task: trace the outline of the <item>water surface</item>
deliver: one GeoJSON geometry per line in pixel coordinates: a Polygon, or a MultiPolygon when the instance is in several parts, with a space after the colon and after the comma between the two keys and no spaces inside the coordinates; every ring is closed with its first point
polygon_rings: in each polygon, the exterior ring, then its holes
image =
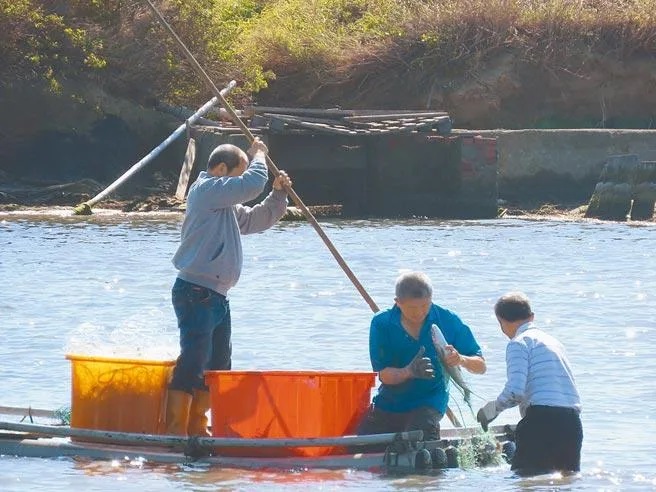
{"type": "MultiPolygon", "coordinates": [[[[652,225],[507,219],[484,221],[328,221],[321,224],[373,299],[384,309],[392,305],[394,280],[405,269],[425,270],[434,280],[436,302],[457,312],[472,327],[485,353],[489,369],[485,376],[467,376],[478,396],[494,398],[505,381],[504,340],[491,310],[496,298],[507,290],[522,289],[532,298],[537,323],[560,339],[568,350],[583,401],[584,443],[580,476],[516,479],[506,467],[449,471],[432,477],[389,477],[354,471],[255,472],[201,467],[159,466],[138,461],[104,462],[0,457],[0,489],[10,491],[45,489],[55,491],[86,490],[274,490],[324,489],[399,490],[451,488],[466,490],[656,490],[656,395],[653,376],[656,371],[656,228],[652,225]]],[[[9,214],[0,215],[0,324],[4,341],[0,346],[0,375],[4,390],[0,405],[54,408],[70,405],[70,366],[64,355],[69,352],[145,358],[175,356],[177,347],[177,330],[169,293],[175,274],[170,260],[177,246],[180,215],[69,217],[67,213],[55,218],[9,214]]],[[[367,348],[371,310],[338,266],[314,230],[306,223],[287,223],[266,232],[244,238],[245,267],[239,284],[232,292],[234,369],[370,370],[367,348]]],[[[465,406],[456,400],[451,405],[469,422],[474,421],[465,406]]],[[[515,410],[501,414],[499,423],[514,423],[519,416],[515,410]]],[[[475,408],[485,402],[474,397],[475,408]]]]}

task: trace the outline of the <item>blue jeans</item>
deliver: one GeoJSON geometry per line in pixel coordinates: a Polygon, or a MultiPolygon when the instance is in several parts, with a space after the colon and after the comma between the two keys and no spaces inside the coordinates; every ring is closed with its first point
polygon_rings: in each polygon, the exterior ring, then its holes
{"type": "Polygon", "coordinates": [[[180,353],[168,388],[193,393],[194,389],[208,391],[204,379],[204,370],[231,370],[231,324],[229,304],[226,297],[210,289],[177,278],[172,289],[172,302],[177,317],[180,334],[180,353]]]}

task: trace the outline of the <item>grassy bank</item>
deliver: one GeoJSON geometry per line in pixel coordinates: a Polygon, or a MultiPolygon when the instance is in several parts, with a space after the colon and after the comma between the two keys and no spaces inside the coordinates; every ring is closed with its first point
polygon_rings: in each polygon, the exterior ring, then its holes
{"type": "MultiPolygon", "coordinates": [[[[527,85],[534,79],[539,91],[543,77],[555,79],[544,91],[557,93],[563,86],[579,87],[582,94],[594,87],[604,89],[604,82],[619,77],[627,62],[646,62],[656,53],[656,0],[171,0],[158,3],[169,20],[219,86],[234,78],[242,89],[234,96],[246,101],[255,98],[267,103],[363,107],[441,107],[454,112],[459,101],[465,101],[475,84],[484,111],[493,112],[508,100],[519,109],[526,108],[517,94],[533,93],[533,98],[542,97],[527,85]],[[456,98],[458,91],[469,90],[467,97],[456,98]]],[[[157,24],[144,2],[126,2],[122,0],[0,0],[0,64],[10,68],[0,75],[0,85],[45,81],[52,92],[68,79],[86,80],[143,103],[158,98],[172,103],[200,104],[208,94],[165,33],[157,24]]],[[[557,111],[540,113],[533,126],[559,126],[558,118],[592,124],[599,119],[609,122],[608,109],[565,116],[557,111]]],[[[637,119],[648,121],[643,103],[631,96],[637,119]]],[[[645,83],[654,84],[653,74],[645,83]]]]}

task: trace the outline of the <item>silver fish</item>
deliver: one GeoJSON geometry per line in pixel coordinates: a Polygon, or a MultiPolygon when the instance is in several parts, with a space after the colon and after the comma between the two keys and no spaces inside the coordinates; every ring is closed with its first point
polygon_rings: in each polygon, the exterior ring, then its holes
{"type": "Polygon", "coordinates": [[[441,364],[444,369],[446,380],[449,376],[461,390],[463,394],[463,399],[469,406],[471,409],[471,396],[472,392],[463,378],[462,372],[459,366],[450,366],[446,364],[445,360],[447,353],[446,347],[448,344],[443,334],[440,329],[436,324],[432,324],[431,331],[432,340],[435,348],[441,360],[441,364]]]}

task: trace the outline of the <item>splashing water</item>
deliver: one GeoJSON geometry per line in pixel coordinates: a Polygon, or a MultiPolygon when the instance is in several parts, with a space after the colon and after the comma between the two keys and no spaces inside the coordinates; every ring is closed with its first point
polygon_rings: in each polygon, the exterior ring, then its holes
{"type": "Polygon", "coordinates": [[[125,320],[118,326],[108,326],[100,325],[90,322],[84,322],[72,331],[64,350],[70,354],[86,355],[108,357],[145,359],[150,360],[167,360],[174,359],[179,353],[177,332],[162,329],[168,324],[162,321],[163,316],[161,312],[154,309],[125,320]]]}

